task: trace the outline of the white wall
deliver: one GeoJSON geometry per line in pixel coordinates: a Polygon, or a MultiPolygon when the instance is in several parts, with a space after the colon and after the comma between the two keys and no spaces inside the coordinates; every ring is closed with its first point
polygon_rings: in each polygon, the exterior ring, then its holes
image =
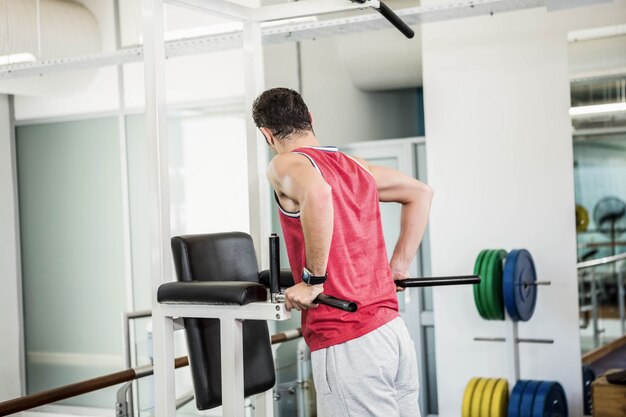
{"type": "Polygon", "coordinates": [[[17,202],[14,181],[12,158],[13,149],[11,135],[11,129],[8,96],[0,94],[0,197],[0,243],[0,318],[0,335],[0,382],[0,402],[21,395],[21,375],[20,370],[21,356],[20,352],[21,336],[21,292],[19,285],[17,211],[17,202]]]}
{"type": "Polygon", "coordinates": [[[417,136],[417,97],[415,89],[402,90],[374,93],[365,93],[355,87],[340,56],[340,46],[335,38],[321,38],[316,40],[302,42],[302,52],[303,78],[302,93],[313,116],[316,134],[324,145],[341,145],[368,140],[417,136]]]}
{"type": "MultiPolygon", "coordinates": [[[[476,256],[482,248],[528,248],[533,255],[540,280],[552,280],[552,286],[539,288],[537,308],[531,322],[519,324],[520,337],[554,338],[554,345],[520,345],[522,379],[559,380],[568,394],[570,415],[582,415],[582,404],[574,218],[573,162],[569,105],[567,30],[613,24],[626,15],[626,2],[619,1],[615,4],[553,13],[541,9],[422,25],[428,171],[428,178],[435,191],[430,227],[433,275],[471,274],[476,256]]],[[[439,410],[442,417],[459,415],[465,386],[471,377],[508,377],[507,358],[503,344],[472,341],[474,336],[504,336],[504,323],[483,321],[475,310],[471,287],[434,290],[439,410]]]]}

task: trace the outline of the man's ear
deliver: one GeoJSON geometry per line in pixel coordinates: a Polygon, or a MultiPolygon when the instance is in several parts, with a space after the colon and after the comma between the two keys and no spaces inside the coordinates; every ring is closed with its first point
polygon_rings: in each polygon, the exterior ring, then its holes
{"type": "Polygon", "coordinates": [[[310,123],[312,127],[313,125],[313,117],[311,112],[308,112],[310,123]]]}
{"type": "Polygon", "coordinates": [[[264,127],[259,127],[260,130],[264,136],[269,145],[272,146],[274,145],[274,141],[275,141],[272,133],[268,128],[264,127]]]}

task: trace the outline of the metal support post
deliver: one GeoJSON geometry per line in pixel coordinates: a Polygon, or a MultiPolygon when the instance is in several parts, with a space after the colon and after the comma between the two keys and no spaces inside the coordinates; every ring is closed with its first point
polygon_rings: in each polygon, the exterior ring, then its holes
{"type": "Polygon", "coordinates": [[[590,289],[591,293],[592,313],[593,342],[594,349],[599,348],[599,336],[600,332],[599,327],[598,299],[598,294],[597,283],[595,273],[591,273],[590,289]]]}
{"type": "Polygon", "coordinates": [[[626,336],[626,326],[625,297],[626,296],[624,286],[624,271],[620,270],[617,277],[618,293],[618,300],[620,320],[621,334],[626,336]]]}
{"type": "Polygon", "coordinates": [[[509,367],[509,383],[512,388],[520,378],[520,368],[519,347],[519,343],[515,342],[518,340],[518,323],[510,318],[507,313],[507,319],[505,323],[506,327],[506,339],[511,342],[507,343],[509,367]]]}
{"type": "Polygon", "coordinates": [[[244,417],[244,403],[245,399],[244,394],[244,385],[243,362],[240,358],[243,358],[243,321],[238,319],[230,318],[225,318],[220,320],[221,367],[222,395],[222,407],[224,416],[240,417],[244,417]]]}

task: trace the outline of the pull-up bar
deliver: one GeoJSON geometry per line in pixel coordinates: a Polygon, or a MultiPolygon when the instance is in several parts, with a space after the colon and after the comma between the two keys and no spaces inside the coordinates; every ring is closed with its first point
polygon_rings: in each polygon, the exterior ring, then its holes
{"type": "Polygon", "coordinates": [[[402,19],[385,4],[378,0],[314,0],[303,2],[296,2],[265,6],[255,8],[244,6],[224,0],[165,0],[165,2],[171,4],[243,21],[264,22],[289,19],[333,13],[356,9],[372,8],[376,10],[395,27],[399,30],[408,38],[413,38],[414,32],[402,19]]]}

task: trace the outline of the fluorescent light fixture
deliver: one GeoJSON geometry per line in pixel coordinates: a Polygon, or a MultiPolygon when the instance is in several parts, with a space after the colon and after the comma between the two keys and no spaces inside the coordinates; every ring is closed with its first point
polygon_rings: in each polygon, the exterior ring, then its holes
{"type": "Polygon", "coordinates": [[[32,62],[36,62],[36,59],[34,55],[30,53],[20,53],[14,54],[4,55],[0,56],[0,66],[5,65],[14,64],[18,64],[32,62]]]}
{"type": "Polygon", "coordinates": [[[613,113],[622,112],[626,111],[626,102],[620,102],[618,103],[612,103],[596,105],[582,106],[574,107],[570,108],[569,112],[572,117],[592,115],[599,114],[608,114],[613,113]]]}

